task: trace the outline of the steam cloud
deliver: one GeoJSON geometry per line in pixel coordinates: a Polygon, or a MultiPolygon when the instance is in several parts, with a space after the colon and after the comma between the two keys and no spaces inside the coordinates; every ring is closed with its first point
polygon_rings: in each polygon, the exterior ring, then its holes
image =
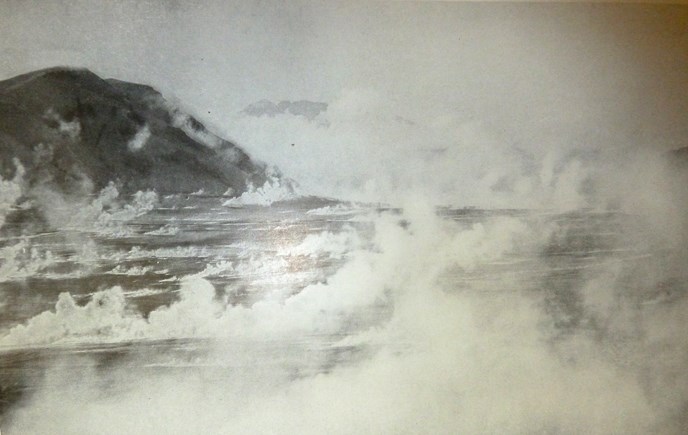
{"type": "Polygon", "coordinates": [[[467,121],[448,113],[433,119],[413,121],[398,116],[399,109],[373,91],[357,89],[345,91],[313,120],[287,113],[269,117],[252,117],[240,114],[227,123],[226,133],[240,142],[251,144],[252,150],[259,158],[272,161],[288,175],[297,174],[303,190],[321,195],[356,200],[402,203],[408,190],[420,191],[434,203],[488,207],[511,207],[571,209],[592,204],[585,191],[585,184],[594,169],[586,155],[572,147],[542,151],[516,148],[495,134],[489,126],[475,121],[467,121]],[[321,161],[334,161],[333,166],[321,165],[321,161]]]}
{"type": "MultiPolygon", "coordinates": [[[[670,249],[665,263],[639,262],[613,255],[581,273],[569,296],[582,306],[578,324],[567,323],[566,313],[551,309],[550,290],[536,291],[526,283],[539,282],[536,265],[518,270],[532,276],[502,275],[496,280],[470,285],[451,276],[472,274],[515,257],[548,261],[539,255],[564,229],[544,217],[503,217],[469,225],[440,218],[428,204],[416,197],[405,205],[403,215],[383,214],[376,221],[372,249],[364,249],[348,237],[324,233],[320,244],[311,236],[293,249],[341,251],[337,243],[353,249],[345,265],[325,282],[278,300],[264,299],[250,306],[232,305],[218,297],[212,285],[200,277],[186,279],[178,302],[155,310],[146,319],[129,309],[119,287],[97,293],[85,306],[77,306],[68,294],[61,295],[54,312],[47,312],[14,329],[1,340],[4,345],[136,339],[202,337],[212,341],[202,360],[214,363],[222,375],[214,378],[211,371],[187,370],[183,377],[171,370],[132,377],[130,368],[150,364],[150,354],[134,356],[103,371],[94,366],[60,371],[62,377],[46,377],[45,386],[4,422],[9,433],[47,433],[59,428],[61,433],[187,433],[201,430],[213,433],[601,433],[680,433],[686,422],[688,343],[680,327],[688,314],[683,282],[672,295],[656,294],[662,283],[677,276],[687,257],[681,249],[670,249]],[[295,355],[275,343],[300,343],[306,337],[343,332],[335,342],[308,339],[326,349],[368,349],[360,355],[321,374],[294,374],[288,367],[326,365],[326,352],[300,350],[295,355]],[[368,310],[376,321],[353,326],[352,319],[368,310]],[[256,362],[263,357],[278,362],[267,367],[256,362]],[[248,344],[265,342],[264,355],[248,344]],[[102,385],[116,385],[103,396],[102,385]],[[649,266],[652,276],[635,266],[649,266]]],[[[655,200],[639,194],[632,203],[638,212],[627,223],[615,247],[620,249],[640,237],[648,249],[671,247],[664,228],[654,225],[665,218],[655,200]]]]}

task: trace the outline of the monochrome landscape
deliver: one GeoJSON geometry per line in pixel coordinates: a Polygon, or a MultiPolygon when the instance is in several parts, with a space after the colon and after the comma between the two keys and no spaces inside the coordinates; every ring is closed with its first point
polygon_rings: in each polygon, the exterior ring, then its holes
{"type": "Polygon", "coordinates": [[[688,422],[688,7],[667,5],[410,2],[148,2],[47,1],[43,6],[11,0],[0,5],[0,342],[0,430],[5,434],[684,434],[688,422]]]}

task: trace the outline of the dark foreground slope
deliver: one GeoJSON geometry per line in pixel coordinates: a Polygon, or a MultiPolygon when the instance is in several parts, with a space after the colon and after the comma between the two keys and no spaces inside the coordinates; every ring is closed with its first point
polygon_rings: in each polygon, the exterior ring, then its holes
{"type": "Polygon", "coordinates": [[[249,183],[260,186],[266,179],[266,166],[254,161],[237,146],[208,132],[201,123],[170,105],[151,87],[114,80],[105,80],[85,69],[52,68],[23,75],[0,82],[0,174],[6,180],[12,178],[20,163],[25,172],[23,180],[27,193],[38,187],[45,187],[69,195],[92,194],[113,181],[121,192],[129,193],[144,189],[155,189],[158,193],[175,192],[191,192],[203,189],[206,193],[221,194],[231,187],[237,193],[244,191],[249,183]]]}

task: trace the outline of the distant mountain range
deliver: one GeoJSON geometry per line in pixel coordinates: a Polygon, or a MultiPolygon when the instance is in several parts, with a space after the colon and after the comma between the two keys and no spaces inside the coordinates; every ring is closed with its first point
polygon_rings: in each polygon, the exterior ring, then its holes
{"type": "Polygon", "coordinates": [[[297,116],[301,116],[309,120],[313,120],[321,113],[327,110],[329,104],[321,102],[314,102],[305,100],[293,101],[281,101],[277,103],[267,100],[261,100],[246,107],[241,113],[245,115],[257,117],[264,116],[273,117],[280,114],[284,114],[288,113],[297,116]]]}
{"type": "Polygon", "coordinates": [[[205,193],[222,194],[230,188],[239,195],[250,184],[261,186],[270,175],[266,165],[253,160],[238,146],[211,133],[197,120],[170,104],[154,88],[112,79],[103,79],[85,69],[53,68],[22,75],[0,82],[0,174],[5,180],[12,179],[20,164],[25,172],[23,178],[27,195],[36,187],[46,187],[65,194],[94,193],[113,180],[121,192],[134,192],[145,189],[153,189],[159,193],[193,192],[202,189],[205,193]]]}

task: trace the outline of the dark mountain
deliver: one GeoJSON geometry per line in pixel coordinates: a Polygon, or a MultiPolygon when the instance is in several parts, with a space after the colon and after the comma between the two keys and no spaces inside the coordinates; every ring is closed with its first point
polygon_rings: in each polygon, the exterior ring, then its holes
{"type": "Polygon", "coordinates": [[[297,116],[302,116],[309,120],[313,120],[322,112],[326,111],[328,107],[327,103],[307,101],[308,100],[290,101],[281,101],[278,103],[274,103],[268,100],[261,100],[246,107],[242,112],[244,115],[257,117],[264,116],[273,117],[279,114],[283,114],[288,113],[297,116]]]}
{"type": "Polygon", "coordinates": [[[212,134],[198,121],[169,104],[157,91],[148,86],[101,78],[86,69],[53,68],[23,75],[0,82],[0,174],[6,180],[14,177],[18,160],[25,171],[23,179],[26,194],[40,186],[68,195],[95,193],[113,180],[121,192],[128,193],[152,188],[159,193],[191,192],[203,189],[206,193],[221,194],[231,187],[236,194],[245,191],[248,184],[262,185],[267,178],[265,165],[253,160],[237,146],[212,134]]]}

